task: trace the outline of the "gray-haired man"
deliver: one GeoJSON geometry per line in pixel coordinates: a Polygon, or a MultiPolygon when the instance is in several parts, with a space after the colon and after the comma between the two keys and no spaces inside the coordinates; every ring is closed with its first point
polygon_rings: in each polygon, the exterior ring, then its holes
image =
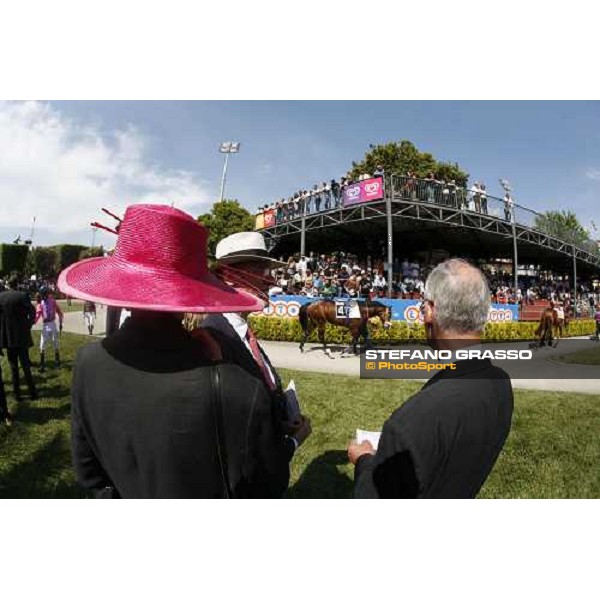
{"type": "MultiPolygon", "coordinates": [[[[489,359],[456,360],[456,369],[439,371],[420,391],[394,412],[384,425],[377,451],[368,442],[350,444],[348,451],[349,459],[355,466],[355,498],[471,498],[476,496],[490,472],[508,436],[513,410],[513,395],[510,379],[502,369],[493,366],[489,359]]],[[[424,318],[427,336],[433,348],[440,350],[453,350],[478,343],[487,318],[490,294],[485,278],[478,269],[459,259],[452,259],[437,266],[428,277],[425,288],[424,318]]]]}

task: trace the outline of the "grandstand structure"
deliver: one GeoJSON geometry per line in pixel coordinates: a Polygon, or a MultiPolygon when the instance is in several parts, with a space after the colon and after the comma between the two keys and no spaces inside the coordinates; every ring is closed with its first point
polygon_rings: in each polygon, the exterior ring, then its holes
{"type": "MultiPolygon", "coordinates": [[[[572,240],[556,237],[535,226],[543,216],[516,203],[506,214],[504,199],[486,195],[486,210],[474,210],[468,207],[466,190],[460,190],[464,197],[450,201],[431,201],[423,191],[406,185],[406,177],[386,176],[383,198],[298,216],[261,229],[274,255],[306,254],[311,251],[326,253],[344,248],[358,255],[387,256],[387,262],[391,263],[417,252],[442,253],[482,260],[511,259],[513,275],[517,273],[516,265],[527,268],[532,265],[541,271],[548,271],[567,278],[572,283],[579,277],[593,278],[600,277],[600,253],[590,247],[583,247],[572,240]]],[[[422,189],[425,180],[419,180],[422,189]]]]}

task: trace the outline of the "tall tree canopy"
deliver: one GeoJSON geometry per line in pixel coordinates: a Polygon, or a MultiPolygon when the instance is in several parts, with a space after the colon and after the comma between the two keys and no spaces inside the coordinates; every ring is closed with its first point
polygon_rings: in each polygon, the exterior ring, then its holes
{"type": "Polygon", "coordinates": [[[208,241],[209,253],[214,256],[217,243],[223,238],[234,233],[254,230],[254,218],[249,211],[242,206],[237,200],[224,200],[221,202],[216,202],[212,207],[210,212],[199,216],[197,220],[209,229],[209,237],[208,241]]]}
{"type": "Polygon", "coordinates": [[[536,216],[534,223],[534,227],[543,231],[555,237],[581,245],[590,240],[587,230],[582,226],[574,212],[565,210],[557,211],[550,210],[536,216]]]}
{"type": "Polygon", "coordinates": [[[438,179],[450,180],[455,179],[457,184],[466,186],[469,174],[461,169],[457,163],[438,162],[430,153],[420,152],[413,143],[407,140],[380,145],[371,145],[361,162],[353,162],[350,176],[353,180],[363,173],[372,174],[377,165],[382,165],[387,174],[405,175],[407,171],[414,172],[417,177],[426,178],[432,171],[438,179]]]}

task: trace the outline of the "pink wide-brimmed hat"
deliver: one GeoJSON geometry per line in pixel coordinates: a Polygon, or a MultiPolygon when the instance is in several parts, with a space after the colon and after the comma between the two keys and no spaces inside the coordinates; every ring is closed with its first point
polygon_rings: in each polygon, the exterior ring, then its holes
{"type": "Polygon", "coordinates": [[[66,295],[107,305],[137,309],[171,312],[248,312],[261,310],[265,303],[250,294],[238,291],[222,282],[209,272],[207,262],[207,230],[191,216],[177,209],[162,205],[139,204],[128,207],[120,227],[115,251],[110,257],[86,259],[70,266],[59,274],[58,287],[66,295]]]}

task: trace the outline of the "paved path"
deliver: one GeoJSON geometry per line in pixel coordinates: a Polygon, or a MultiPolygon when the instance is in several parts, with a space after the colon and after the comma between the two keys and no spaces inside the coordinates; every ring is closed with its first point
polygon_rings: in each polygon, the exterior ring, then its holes
{"type": "MultiPolygon", "coordinates": [[[[569,364],[552,360],[552,356],[598,347],[596,342],[590,341],[587,337],[570,341],[568,350],[561,342],[556,349],[541,349],[534,352],[534,360],[537,368],[545,369],[549,377],[537,379],[523,378],[523,363],[506,366],[509,361],[504,361],[503,368],[510,374],[514,388],[537,390],[574,392],[600,395],[600,367],[569,364]],[[558,373],[562,376],[559,380],[555,378],[558,373]]],[[[332,352],[333,358],[329,358],[318,344],[307,344],[304,353],[300,352],[297,343],[261,341],[275,367],[317,372],[360,376],[359,358],[355,356],[341,357],[340,352],[332,352]]],[[[495,347],[510,348],[525,348],[528,344],[520,342],[495,345],[495,347]]]]}
{"type": "MultiPolygon", "coordinates": [[[[539,367],[547,370],[548,377],[541,379],[531,379],[523,378],[522,363],[503,367],[511,376],[514,387],[523,389],[574,392],[600,395],[600,367],[575,365],[553,361],[550,357],[579,350],[597,347],[596,343],[585,337],[575,340],[569,340],[567,349],[566,343],[559,343],[558,349],[542,349],[534,352],[534,360],[539,367]],[[562,376],[559,380],[555,377],[558,373],[562,376]]],[[[332,346],[332,358],[328,357],[319,344],[307,344],[304,353],[299,352],[298,343],[261,341],[275,367],[307,371],[347,375],[356,377],[360,375],[359,360],[357,356],[341,357],[341,346],[332,346]]],[[[82,312],[65,313],[64,331],[87,334],[82,312]]],[[[97,307],[97,316],[94,334],[100,336],[105,333],[106,307],[97,307]]],[[[526,342],[501,344],[501,348],[527,348],[526,342]]],[[[40,329],[39,323],[34,329],[40,329]]]]}
{"type": "MultiPolygon", "coordinates": [[[[87,328],[83,318],[83,311],[74,311],[72,312],[64,312],[64,330],[69,332],[81,334],[88,334],[87,328]]],[[[106,308],[97,306],[97,316],[94,331],[94,335],[104,335],[105,331],[106,315],[106,308]]],[[[39,322],[34,326],[33,330],[41,330],[41,322],[39,322]]]]}

